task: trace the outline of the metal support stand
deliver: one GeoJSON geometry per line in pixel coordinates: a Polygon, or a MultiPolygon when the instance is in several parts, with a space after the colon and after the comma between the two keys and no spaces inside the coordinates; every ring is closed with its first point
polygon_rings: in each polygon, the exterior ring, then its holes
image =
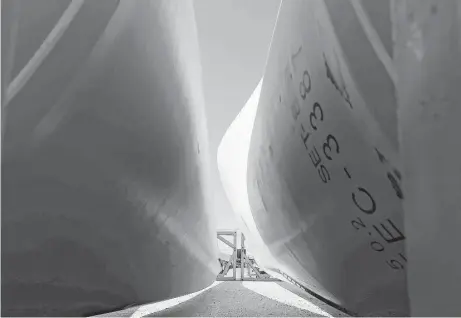
{"type": "Polygon", "coordinates": [[[223,260],[221,261],[222,271],[218,275],[216,281],[236,281],[236,272],[238,266],[241,270],[240,281],[279,281],[281,280],[272,277],[267,273],[259,269],[254,259],[249,259],[246,252],[245,243],[245,235],[241,232],[241,248],[237,250],[237,231],[217,231],[217,238],[225,244],[233,249],[233,253],[228,261],[223,260]],[[223,235],[233,236],[233,243],[222,237],[223,235]],[[229,270],[232,265],[233,273],[233,277],[226,277],[229,270]],[[247,269],[247,277],[245,277],[245,269],[247,269]]]}
{"type": "Polygon", "coordinates": [[[217,238],[225,244],[233,249],[233,252],[230,258],[225,265],[224,269],[219,273],[216,280],[221,281],[232,280],[236,281],[237,257],[237,232],[235,231],[218,231],[217,234],[217,238]],[[231,265],[233,269],[233,277],[226,277],[227,274],[230,268],[231,265]],[[233,236],[233,243],[229,242],[228,240],[223,237],[224,235],[229,236],[233,236]]]}
{"type": "Polygon", "coordinates": [[[241,266],[241,281],[279,281],[281,280],[271,277],[268,273],[260,270],[256,263],[254,259],[250,260],[247,255],[245,245],[245,237],[243,233],[241,233],[241,262],[240,260],[241,266]],[[245,266],[247,269],[248,277],[245,277],[244,272],[245,266]]]}

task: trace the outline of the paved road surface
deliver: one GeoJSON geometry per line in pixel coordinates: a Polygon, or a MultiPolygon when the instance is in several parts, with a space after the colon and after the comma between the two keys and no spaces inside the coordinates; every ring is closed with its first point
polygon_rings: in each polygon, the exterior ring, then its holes
{"type": "Polygon", "coordinates": [[[262,316],[289,317],[332,316],[336,317],[347,315],[325,304],[289,283],[283,282],[251,282],[229,281],[220,283],[200,293],[194,297],[181,303],[168,305],[154,304],[131,308],[121,311],[104,315],[114,317],[128,317],[139,318],[144,316],[149,317],[255,317],[262,316]]]}

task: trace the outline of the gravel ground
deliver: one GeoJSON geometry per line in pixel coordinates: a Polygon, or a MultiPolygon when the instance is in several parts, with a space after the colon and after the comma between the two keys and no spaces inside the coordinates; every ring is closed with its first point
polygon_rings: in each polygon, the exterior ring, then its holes
{"type": "MultiPolygon", "coordinates": [[[[293,317],[300,317],[321,316],[317,311],[317,313],[286,304],[280,302],[261,295],[247,288],[240,281],[228,281],[220,284],[200,294],[194,298],[173,307],[149,315],[149,317],[213,317],[256,317],[260,316],[293,317]]],[[[271,292],[271,289],[280,290],[280,283],[270,282],[246,282],[245,284],[253,289],[251,284],[255,284],[260,290],[262,287],[264,292],[271,292]]]]}

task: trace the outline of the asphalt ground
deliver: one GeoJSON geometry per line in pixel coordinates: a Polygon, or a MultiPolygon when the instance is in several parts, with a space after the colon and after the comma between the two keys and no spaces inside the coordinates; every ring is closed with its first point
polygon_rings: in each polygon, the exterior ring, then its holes
{"type": "Polygon", "coordinates": [[[186,297],[181,300],[172,299],[168,301],[129,308],[121,311],[106,314],[100,316],[113,317],[131,317],[135,318],[146,317],[259,317],[263,316],[290,317],[317,317],[322,316],[327,317],[331,316],[338,317],[347,315],[326,304],[288,282],[226,281],[217,283],[205,290],[186,297]]]}

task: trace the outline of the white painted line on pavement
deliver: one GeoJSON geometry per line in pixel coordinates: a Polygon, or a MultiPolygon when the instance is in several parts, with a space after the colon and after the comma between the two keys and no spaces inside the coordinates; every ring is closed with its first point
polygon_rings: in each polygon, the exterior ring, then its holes
{"type": "Polygon", "coordinates": [[[131,318],[138,318],[157,312],[173,307],[193,298],[197,296],[205,291],[214,287],[221,283],[221,281],[215,281],[213,284],[197,292],[186,295],[172,299],[167,300],[142,306],[137,309],[131,316],[131,318]]]}

